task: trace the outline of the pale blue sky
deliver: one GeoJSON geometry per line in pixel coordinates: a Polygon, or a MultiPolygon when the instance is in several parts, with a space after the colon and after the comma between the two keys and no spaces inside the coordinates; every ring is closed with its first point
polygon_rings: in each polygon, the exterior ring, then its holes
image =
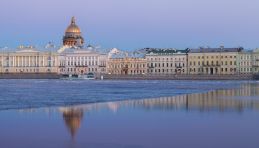
{"type": "Polygon", "coordinates": [[[85,39],[88,44],[100,45],[104,48],[110,48],[115,47],[127,50],[135,49],[145,47],[170,47],[181,48],[205,46],[209,46],[213,47],[223,45],[228,47],[237,46],[243,46],[247,48],[254,48],[259,47],[259,0],[126,0],[29,0],[1,0],[0,3],[0,27],[0,46],[6,46],[15,47],[21,44],[30,45],[45,45],[49,40],[60,46],[62,37],[66,28],[69,25],[71,16],[75,16],[85,39]]]}

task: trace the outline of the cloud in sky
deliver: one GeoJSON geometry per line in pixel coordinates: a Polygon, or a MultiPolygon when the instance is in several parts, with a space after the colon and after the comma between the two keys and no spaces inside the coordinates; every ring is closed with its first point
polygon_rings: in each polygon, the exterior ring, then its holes
{"type": "Polygon", "coordinates": [[[1,22],[0,33],[0,46],[10,46],[15,47],[21,44],[43,45],[49,41],[53,41],[57,44],[61,44],[61,40],[65,30],[69,23],[72,16],[76,16],[78,24],[83,32],[86,42],[90,44],[98,44],[105,48],[116,47],[129,50],[144,47],[173,47],[180,48],[204,46],[208,45],[213,46],[218,46],[223,44],[226,46],[244,46],[250,48],[259,47],[258,37],[259,31],[259,8],[259,0],[167,0],[78,0],[7,0],[1,0],[0,5],[1,6],[0,13],[1,22]]]}

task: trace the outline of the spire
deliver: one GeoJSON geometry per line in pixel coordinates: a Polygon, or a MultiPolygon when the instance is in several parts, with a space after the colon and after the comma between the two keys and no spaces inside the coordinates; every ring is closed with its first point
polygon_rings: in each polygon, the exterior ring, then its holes
{"type": "Polygon", "coordinates": [[[71,20],[71,24],[75,25],[75,17],[73,16],[71,20]]]}

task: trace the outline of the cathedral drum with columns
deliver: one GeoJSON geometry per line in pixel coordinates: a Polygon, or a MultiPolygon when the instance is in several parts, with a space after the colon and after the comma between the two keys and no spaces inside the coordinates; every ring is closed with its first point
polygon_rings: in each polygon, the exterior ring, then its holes
{"type": "Polygon", "coordinates": [[[73,46],[79,47],[83,47],[84,41],[83,37],[81,36],[81,32],[80,28],[76,25],[75,18],[76,17],[72,17],[71,22],[71,23],[67,28],[65,34],[65,36],[63,38],[63,45],[66,46],[75,47],[73,46]]]}

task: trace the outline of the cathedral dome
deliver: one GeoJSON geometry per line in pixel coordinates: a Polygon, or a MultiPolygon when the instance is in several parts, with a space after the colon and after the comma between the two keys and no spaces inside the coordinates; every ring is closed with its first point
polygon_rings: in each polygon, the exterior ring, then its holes
{"type": "Polygon", "coordinates": [[[71,22],[71,24],[67,27],[66,32],[67,33],[81,33],[81,32],[80,28],[76,25],[75,21],[75,17],[72,17],[71,22]]]}
{"type": "Polygon", "coordinates": [[[80,28],[76,25],[75,21],[75,17],[72,17],[71,22],[71,23],[68,27],[65,32],[65,36],[63,36],[63,45],[66,46],[72,46],[83,47],[84,42],[84,38],[82,37],[80,28]]]}

